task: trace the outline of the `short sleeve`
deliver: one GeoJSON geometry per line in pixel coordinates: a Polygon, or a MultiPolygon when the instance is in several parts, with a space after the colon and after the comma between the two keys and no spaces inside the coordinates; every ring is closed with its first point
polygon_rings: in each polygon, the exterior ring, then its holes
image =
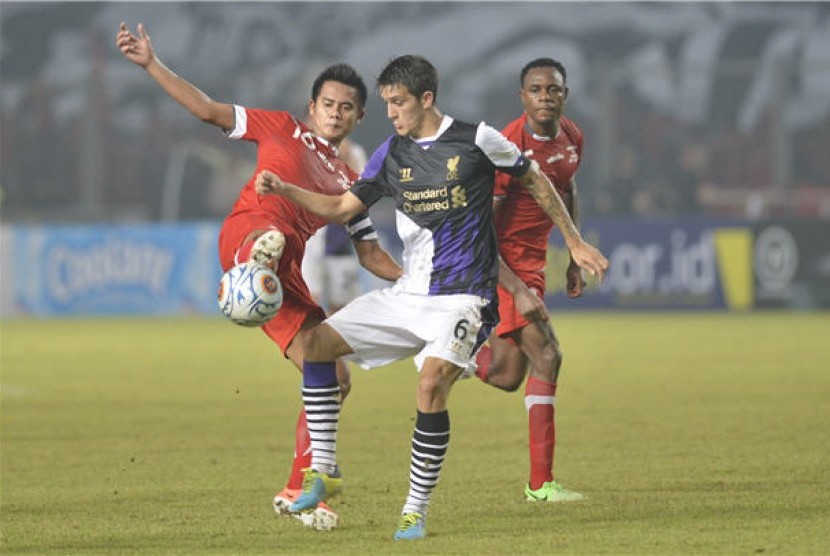
{"type": "Polygon", "coordinates": [[[240,140],[259,141],[277,130],[284,133],[291,133],[293,128],[300,125],[289,113],[282,111],[276,111],[248,108],[234,104],[234,113],[235,119],[234,128],[226,132],[229,139],[240,140]]]}
{"type": "Polygon", "coordinates": [[[487,124],[481,123],[478,127],[475,141],[477,145],[497,168],[513,176],[520,176],[527,172],[530,166],[530,160],[521,153],[520,149],[500,132],[487,124]]]}
{"type": "Polygon", "coordinates": [[[383,197],[391,195],[391,189],[384,179],[384,174],[383,170],[393,136],[391,136],[378,147],[370,157],[361,175],[360,179],[353,184],[350,191],[358,197],[365,206],[370,207],[383,197]]]}

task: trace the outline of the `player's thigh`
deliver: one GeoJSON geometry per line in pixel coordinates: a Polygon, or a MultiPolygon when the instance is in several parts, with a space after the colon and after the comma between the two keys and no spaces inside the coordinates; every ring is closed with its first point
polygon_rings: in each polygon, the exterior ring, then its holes
{"type": "Polygon", "coordinates": [[[528,362],[528,358],[513,338],[509,336],[504,338],[494,334],[489,339],[492,354],[491,373],[495,370],[510,369],[515,369],[523,373],[528,362]]]}
{"type": "Polygon", "coordinates": [[[225,271],[236,264],[236,254],[246,241],[250,241],[260,234],[270,229],[275,229],[273,219],[264,213],[245,213],[231,214],[223,223],[219,233],[218,243],[220,263],[225,271]]]}
{"type": "Polygon", "coordinates": [[[282,306],[275,316],[260,328],[280,347],[284,355],[301,368],[304,351],[302,343],[303,339],[300,332],[308,322],[321,322],[325,317],[323,310],[312,302],[300,302],[293,298],[286,296],[282,306]],[[289,352],[291,347],[295,348],[289,352]]]}

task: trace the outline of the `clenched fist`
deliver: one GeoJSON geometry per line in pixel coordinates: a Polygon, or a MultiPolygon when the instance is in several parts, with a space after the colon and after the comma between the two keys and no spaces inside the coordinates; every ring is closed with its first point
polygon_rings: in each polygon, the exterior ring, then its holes
{"type": "Polygon", "coordinates": [[[263,170],[256,176],[255,183],[255,188],[258,195],[281,195],[286,188],[286,184],[274,173],[267,170],[263,170]]]}

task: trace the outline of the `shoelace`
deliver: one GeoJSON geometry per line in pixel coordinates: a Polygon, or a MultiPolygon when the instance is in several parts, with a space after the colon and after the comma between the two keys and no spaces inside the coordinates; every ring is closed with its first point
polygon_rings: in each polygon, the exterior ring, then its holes
{"type": "Polygon", "coordinates": [[[406,530],[416,525],[423,516],[419,513],[408,513],[401,516],[400,524],[398,529],[406,530]]]}
{"type": "Polygon", "coordinates": [[[313,470],[309,469],[304,476],[302,488],[302,493],[307,493],[311,491],[316,483],[317,477],[313,470]]]}

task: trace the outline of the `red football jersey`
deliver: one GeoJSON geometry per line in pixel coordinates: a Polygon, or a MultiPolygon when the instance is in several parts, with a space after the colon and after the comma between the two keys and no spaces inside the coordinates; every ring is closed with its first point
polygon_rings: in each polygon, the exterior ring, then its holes
{"type": "Polygon", "coordinates": [[[244,187],[232,210],[232,214],[251,210],[267,212],[277,222],[285,222],[299,232],[303,243],[320,228],[326,225],[327,221],[280,196],[257,196],[254,185],[256,175],[262,170],[267,169],[277,174],[283,180],[308,190],[336,196],[349,188],[357,175],[338,158],[335,149],[323,139],[317,136],[304,124],[287,112],[245,108],[235,106],[236,122],[235,127],[229,134],[230,138],[257,142],[257,166],[251,178],[244,187]]]}
{"type": "Polygon", "coordinates": [[[263,168],[272,171],[288,182],[312,191],[333,195],[348,189],[356,176],[336,155],[335,151],[329,143],[313,134],[308,127],[287,112],[251,109],[235,106],[235,127],[227,134],[231,138],[257,142],[257,166],[251,178],[242,189],[229,215],[223,223],[219,238],[219,257],[224,270],[235,264],[238,250],[253,230],[278,229],[284,234],[286,242],[277,272],[283,286],[284,296],[283,304],[276,316],[262,327],[265,333],[275,341],[284,352],[310,317],[324,320],[325,314],[312,297],[302,275],[301,266],[307,239],[328,222],[281,196],[257,196],[255,188],[255,177],[263,168]]]}
{"type": "MultiPolygon", "coordinates": [[[[545,269],[548,239],[554,224],[523,185],[509,175],[499,172],[496,178],[494,196],[503,198],[502,205],[495,221],[501,256],[509,267],[516,272],[541,272],[545,269]]],[[[582,132],[574,122],[565,117],[560,117],[557,137],[551,138],[535,136],[526,123],[526,113],[507,125],[501,133],[516,144],[525,155],[538,162],[543,173],[547,175],[560,194],[570,191],[572,180],[581,162],[583,142],[582,132]]]]}

